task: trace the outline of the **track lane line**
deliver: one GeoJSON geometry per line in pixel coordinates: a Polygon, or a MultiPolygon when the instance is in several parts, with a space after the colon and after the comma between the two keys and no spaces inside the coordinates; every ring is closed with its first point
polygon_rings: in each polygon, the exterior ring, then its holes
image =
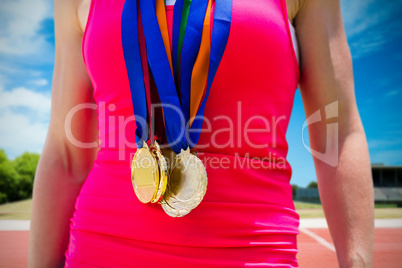
{"type": "Polygon", "coordinates": [[[334,245],[329,242],[320,236],[309,230],[305,228],[299,228],[301,232],[302,232],[315,240],[320,244],[334,252],[336,252],[334,245]]]}

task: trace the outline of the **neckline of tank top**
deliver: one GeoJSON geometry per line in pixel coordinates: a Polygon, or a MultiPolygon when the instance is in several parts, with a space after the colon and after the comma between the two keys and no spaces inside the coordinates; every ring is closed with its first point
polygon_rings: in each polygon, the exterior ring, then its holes
{"type": "MultiPolygon", "coordinates": [[[[293,48],[295,52],[296,58],[299,65],[299,53],[298,42],[297,40],[295,28],[292,23],[291,23],[289,18],[288,17],[288,22],[291,34],[291,36],[293,48]]],[[[176,1],[176,0],[166,0],[166,6],[173,7],[176,1]]]]}
{"type": "Polygon", "coordinates": [[[166,0],[166,4],[167,6],[174,5],[176,1],[177,0],[166,0]]]}

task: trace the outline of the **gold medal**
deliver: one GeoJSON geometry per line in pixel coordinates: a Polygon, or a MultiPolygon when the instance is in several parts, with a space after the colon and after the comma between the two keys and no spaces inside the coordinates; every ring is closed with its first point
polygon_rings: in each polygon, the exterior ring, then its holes
{"type": "Polygon", "coordinates": [[[158,164],[159,174],[159,184],[156,192],[154,198],[150,201],[153,203],[159,202],[165,192],[167,186],[168,174],[167,163],[165,157],[164,157],[160,148],[157,142],[155,140],[154,146],[151,147],[151,151],[153,155],[154,155],[156,159],[158,164]]]}
{"type": "MultiPolygon", "coordinates": [[[[226,1],[216,9],[217,18],[213,18],[213,13],[211,7],[211,1],[206,1],[204,7],[197,10],[194,16],[189,16],[183,31],[192,30],[197,25],[195,33],[204,42],[184,42],[183,50],[198,56],[196,62],[186,61],[173,71],[171,57],[166,54],[164,44],[169,43],[167,31],[161,33],[162,26],[167,23],[162,13],[155,10],[155,5],[146,0],[140,0],[140,9],[132,8],[128,5],[124,7],[122,19],[122,44],[132,100],[134,114],[135,118],[145,119],[148,126],[149,136],[145,134],[146,128],[137,128],[135,134],[135,140],[152,138],[156,134],[167,141],[168,145],[174,149],[163,155],[158,145],[148,147],[145,143],[136,153],[132,163],[132,181],[135,193],[142,203],[159,202],[167,214],[173,217],[182,217],[199,205],[205,195],[208,181],[205,167],[195,152],[190,152],[190,148],[184,149],[189,139],[198,141],[201,133],[202,123],[207,99],[226,46],[229,36],[232,14],[232,1],[226,1]],[[180,74],[190,79],[195,72],[198,83],[186,83],[183,87],[176,78],[180,74]],[[216,34],[210,30],[211,19],[219,29],[216,34]],[[152,104],[159,104],[163,109],[159,112],[153,112],[152,104]],[[180,122],[183,118],[187,121],[183,134],[180,122]],[[153,124],[155,118],[160,120],[156,127],[158,131],[154,131],[153,124]],[[150,72],[156,86],[152,87],[150,83],[149,74],[150,72]],[[141,17],[144,21],[151,22],[137,24],[137,17],[141,17]],[[166,112],[172,107],[178,112],[166,112]],[[131,25],[138,29],[133,33],[131,25]],[[202,25],[196,22],[203,18],[202,25]]],[[[188,18],[184,16],[180,19],[180,26],[188,18]]],[[[172,51],[182,50],[180,44],[172,51]]]]}
{"type": "Polygon", "coordinates": [[[162,153],[165,158],[167,165],[168,172],[168,176],[169,178],[172,169],[175,162],[176,153],[170,148],[165,148],[161,149],[162,153]]]}
{"type": "Polygon", "coordinates": [[[186,215],[193,209],[199,205],[205,195],[207,186],[207,176],[205,168],[201,160],[195,155],[190,153],[190,149],[184,150],[182,149],[180,153],[176,155],[174,163],[169,175],[167,188],[162,200],[160,202],[164,210],[169,216],[176,217],[181,217],[186,215]]]}
{"type": "Polygon", "coordinates": [[[159,169],[157,160],[145,141],[144,141],[142,147],[137,150],[133,158],[131,169],[131,177],[134,190],[137,197],[142,203],[148,203],[155,199],[156,194],[159,186],[159,169]]]}

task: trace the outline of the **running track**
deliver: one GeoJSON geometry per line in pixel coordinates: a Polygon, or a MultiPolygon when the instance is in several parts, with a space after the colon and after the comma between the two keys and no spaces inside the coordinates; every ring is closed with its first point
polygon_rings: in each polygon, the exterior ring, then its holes
{"type": "MultiPolygon", "coordinates": [[[[325,219],[306,219],[301,222],[300,229],[300,234],[298,237],[298,260],[301,268],[334,268],[338,267],[336,256],[330,234],[326,226],[325,219]]],[[[402,267],[402,220],[398,219],[396,220],[376,220],[373,266],[375,268],[397,268],[402,267]]],[[[0,221],[0,268],[12,268],[27,267],[27,260],[29,233],[28,229],[29,225],[29,221],[6,221],[0,221]]]]}

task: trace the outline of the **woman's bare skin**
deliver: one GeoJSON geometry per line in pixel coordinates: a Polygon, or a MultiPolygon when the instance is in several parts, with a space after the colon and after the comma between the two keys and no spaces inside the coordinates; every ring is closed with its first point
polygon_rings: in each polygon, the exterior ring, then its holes
{"type": "MultiPolygon", "coordinates": [[[[334,102],[338,101],[338,165],[334,167],[314,157],[320,195],[329,227],[336,249],[340,267],[371,267],[372,261],[374,221],[374,201],[370,162],[365,134],[356,105],[351,57],[344,30],[340,8],[340,0],[287,0],[287,7],[290,19],[295,27],[300,49],[300,67],[301,73],[299,86],[305,111],[306,117],[334,102]]],[[[91,0],[55,0],[55,20],[56,56],[53,76],[51,116],[48,133],[37,171],[34,186],[29,249],[28,268],[63,267],[69,239],[69,225],[74,209],[75,200],[91,168],[97,152],[97,148],[84,149],[76,147],[67,140],[64,127],[64,121],[69,110],[76,105],[83,103],[95,103],[92,96],[92,86],[85,68],[81,52],[82,35],[86,26],[91,0]]],[[[85,109],[75,115],[72,127],[73,136],[84,142],[97,142],[96,110],[85,109]]],[[[326,152],[326,137],[336,135],[328,132],[325,120],[308,126],[311,149],[321,152],[326,152]]]]}

